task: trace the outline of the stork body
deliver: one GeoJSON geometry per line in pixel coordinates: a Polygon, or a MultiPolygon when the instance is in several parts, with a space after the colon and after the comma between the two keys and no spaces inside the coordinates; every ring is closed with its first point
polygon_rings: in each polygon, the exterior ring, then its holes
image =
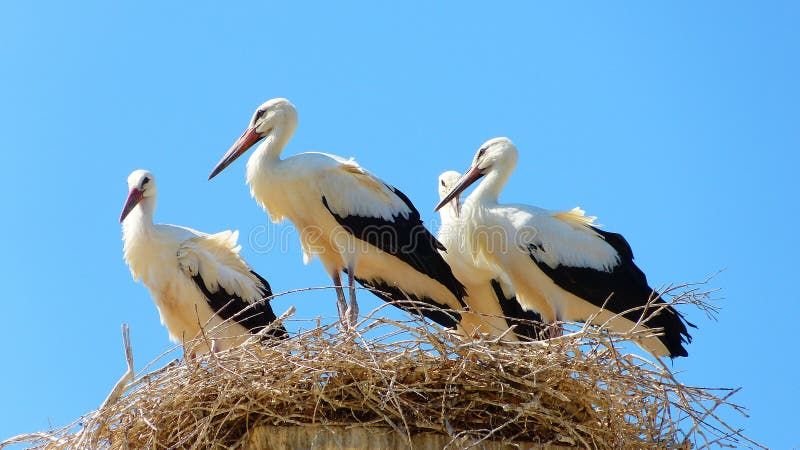
{"type": "Polygon", "coordinates": [[[461,209],[461,220],[464,224],[461,243],[481,267],[498,270],[505,274],[512,285],[521,306],[527,310],[536,310],[548,322],[564,320],[583,321],[593,317],[596,324],[606,324],[609,329],[621,331],[661,328],[664,332],[661,336],[643,339],[636,343],[656,356],[687,356],[682,343],[691,341],[684,318],[672,307],[666,304],[648,285],[645,274],[634,264],[630,246],[621,235],[600,230],[594,223],[594,217],[588,217],[578,208],[564,212],[555,212],[528,205],[498,203],[499,195],[516,165],[518,154],[515,146],[507,138],[495,138],[485,143],[476,154],[471,167],[437,207],[441,207],[481,177],[486,177],[466,199],[461,209]]]}
{"type": "Polygon", "coordinates": [[[455,328],[460,320],[457,310],[462,308],[464,289],[437,251],[444,248],[425,228],[415,207],[403,193],[374,176],[356,163],[331,154],[308,152],[281,159],[281,152],[296,128],[297,114],[292,104],[284,99],[273,99],[259,107],[243,135],[231,148],[211,174],[212,178],[258,141],[263,140],[248,160],[246,178],[253,196],[276,223],[288,218],[297,227],[306,264],[317,255],[336,286],[340,319],[346,328],[354,324],[358,314],[354,281],[389,294],[375,293],[382,299],[402,308],[425,316],[446,327],[455,328]],[[340,276],[343,271],[349,276],[350,304],[346,304],[340,276]],[[408,300],[431,306],[427,308],[407,303],[408,300]]]}
{"type": "MultiPolygon", "coordinates": [[[[468,294],[463,298],[471,313],[462,313],[462,323],[469,333],[477,331],[496,337],[506,332],[514,324],[514,332],[506,334],[505,338],[516,341],[518,337],[537,340],[542,330],[536,324],[543,321],[537,312],[524,310],[516,299],[513,288],[505,275],[489,268],[476,265],[471,254],[467,252],[461,237],[464,224],[460,220],[460,197],[457,196],[440,209],[441,223],[437,237],[447,249],[442,255],[460,281],[465,285],[468,294]]],[[[448,171],[441,174],[438,180],[438,185],[440,200],[445,198],[462,176],[456,171],[448,171]]]]}
{"type": "MultiPolygon", "coordinates": [[[[123,226],[124,258],[135,280],[140,280],[149,290],[159,312],[162,324],[166,325],[171,340],[180,343],[199,337],[203,328],[211,339],[215,350],[223,350],[239,344],[248,338],[250,333],[259,332],[277,318],[265,298],[273,295],[268,282],[252,270],[240,256],[237,241],[238,232],[225,231],[211,235],[180,226],[152,223],[156,202],[156,187],[153,175],[143,170],[136,170],[129,176],[128,183],[130,192],[120,220],[123,226]]],[[[269,331],[269,336],[280,338],[286,337],[286,330],[281,326],[269,331]]],[[[210,349],[204,344],[197,348],[200,353],[210,349]]]]}

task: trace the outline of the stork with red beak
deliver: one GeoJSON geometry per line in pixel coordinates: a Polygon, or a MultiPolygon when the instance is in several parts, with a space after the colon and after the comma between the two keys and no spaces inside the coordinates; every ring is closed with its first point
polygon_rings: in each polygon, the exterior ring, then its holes
{"type": "Polygon", "coordinates": [[[306,263],[318,256],[336,288],[337,304],[341,324],[346,329],[353,329],[358,317],[355,281],[373,290],[383,300],[413,313],[420,314],[448,328],[457,328],[461,318],[458,310],[463,308],[464,287],[456,278],[438,251],[445,249],[424,226],[419,213],[407,196],[360,166],[355,161],[324,153],[308,152],[281,159],[281,153],[297,127],[297,111],[287,99],[278,98],[267,101],[257,108],[243,134],[222,158],[210,175],[209,180],[217,175],[250,148],[259,143],[247,162],[246,177],[252,195],[276,223],[288,218],[297,228],[306,263]],[[346,300],[341,280],[342,272],[348,275],[349,305],[346,300]]]}
{"type": "MultiPolygon", "coordinates": [[[[240,247],[237,243],[238,232],[225,231],[211,235],[180,226],[153,223],[157,192],[155,179],[149,171],[135,170],[128,178],[129,193],[120,217],[123,229],[124,257],[135,280],[140,280],[149,290],[159,312],[162,324],[167,327],[171,340],[180,343],[199,337],[204,330],[209,337],[213,350],[223,350],[239,344],[269,326],[277,318],[268,302],[273,293],[267,281],[251,269],[239,254],[240,247]]],[[[265,332],[266,337],[285,338],[288,332],[280,325],[265,332]]],[[[201,353],[209,351],[208,345],[200,344],[195,351],[201,353]]]]}
{"type": "MultiPolygon", "coordinates": [[[[473,326],[466,331],[486,334],[493,338],[501,336],[509,340],[528,339],[539,339],[543,331],[541,316],[534,311],[525,311],[515,297],[513,288],[504,274],[482,267],[475,262],[472,254],[467,253],[461,238],[463,224],[460,213],[460,197],[456,196],[440,209],[441,223],[437,237],[449,251],[441,253],[459,280],[466,285],[467,293],[464,299],[470,311],[462,314],[465,318],[472,319],[473,326]],[[515,326],[513,332],[506,333],[511,326],[515,326]]],[[[441,174],[438,179],[438,187],[440,200],[448,196],[462,176],[457,171],[448,171],[441,174]]]]}
{"type": "Polygon", "coordinates": [[[485,268],[502,272],[510,282],[523,309],[537,311],[548,322],[567,320],[584,321],[593,318],[595,324],[605,324],[609,329],[618,331],[641,330],[659,330],[659,336],[642,338],[637,343],[655,356],[688,356],[683,344],[691,341],[684,318],[673,306],[669,305],[649,286],[645,275],[634,263],[631,247],[621,235],[601,230],[594,223],[595,217],[588,217],[578,208],[564,212],[555,212],[523,204],[499,204],[499,194],[516,166],[519,152],[508,138],[495,138],[484,143],[476,153],[471,166],[437,206],[436,211],[446,205],[479,179],[484,178],[462,205],[460,242],[477,263],[485,268]]]}

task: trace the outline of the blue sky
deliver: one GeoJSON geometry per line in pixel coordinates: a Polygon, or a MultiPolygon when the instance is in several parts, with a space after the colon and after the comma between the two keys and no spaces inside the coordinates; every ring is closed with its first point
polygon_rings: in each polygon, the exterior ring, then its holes
{"type": "MultiPolygon", "coordinates": [[[[226,149],[239,136],[256,105],[271,97],[288,97],[299,109],[300,124],[284,155],[313,150],[349,156],[407,193],[435,229],[436,176],[446,169],[465,170],[479,144],[494,136],[509,136],[521,150],[518,168],[500,199],[562,210],[580,205],[611,230],[625,234],[653,285],[701,280],[725,268],[712,284],[723,298],[716,323],[693,309],[685,312],[698,325],[688,357],[672,365],[689,385],[743,387],[734,400],[749,408],[750,419],[729,413],[723,416],[757,440],[774,448],[800,447],[800,437],[794,435],[800,391],[792,351],[799,308],[794,259],[799,248],[794,226],[798,219],[795,182],[800,144],[799,5],[793,2],[506,2],[405,2],[389,6],[375,2],[332,2],[312,5],[295,2],[239,2],[232,8],[215,2],[4,2],[0,8],[0,141],[5,169],[0,181],[3,304],[0,438],[62,425],[97,407],[124,370],[119,327],[130,322],[138,368],[171,347],[146,288],[133,282],[122,258],[118,216],[126,195],[125,177],[137,167],[152,170],[159,182],[157,220],[209,231],[240,229],[245,258],[279,290],[330,284],[319,263],[303,266],[298,242],[289,225],[272,226],[251,198],[244,183],[244,163],[239,161],[210,183],[205,178],[226,149]],[[247,242],[263,228],[286,241],[268,253],[247,242]]],[[[336,314],[331,293],[275,300],[279,312],[294,304],[301,319],[336,314]]],[[[362,311],[381,302],[362,294],[362,311]]]]}

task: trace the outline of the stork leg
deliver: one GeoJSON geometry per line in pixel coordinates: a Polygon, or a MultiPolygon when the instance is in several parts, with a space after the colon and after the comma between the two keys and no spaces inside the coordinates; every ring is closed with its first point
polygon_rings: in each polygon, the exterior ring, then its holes
{"type": "Polygon", "coordinates": [[[557,314],[555,322],[551,323],[548,330],[550,339],[563,336],[563,330],[564,332],[563,323],[560,318],[557,314]]]}
{"type": "Polygon", "coordinates": [[[359,310],[356,298],[356,293],[354,271],[352,268],[348,268],[348,284],[349,288],[350,302],[349,306],[347,310],[347,315],[349,320],[349,324],[352,329],[355,329],[358,321],[359,310]]]}
{"type": "Polygon", "coordinates": [[[339,316],[340,323],[340,327],[345,331],[349,330],[349,322],[347,318],[347,309],[348,311],[347,303],[341,281],[340,274],[337,270],[332,276],[337,296],[337,308],[339,316]]]}

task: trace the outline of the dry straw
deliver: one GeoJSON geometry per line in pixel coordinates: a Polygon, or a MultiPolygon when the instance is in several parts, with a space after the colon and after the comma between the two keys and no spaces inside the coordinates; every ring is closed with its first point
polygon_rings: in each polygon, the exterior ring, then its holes
{"type": "MultiPolygon", "coordinates": [[[[130,371],[100,408],[64,429],[15,437],[0,445],[21,442],[43,448],[244,448],[253,431],[261,426],[287,426],[337,429],[360,426],[397,433],[409,445],[416,434],[435,433],[445,436],[449,448],[484,447],[502,442],[524,448],[540,445],[606,449],[637,448],[699,448],[717,446],[758,446],[725,423],[718,414],[722,407],[745,413],[728,399],[736,390],[685,386],[663,363],[620,352],[619,342],[642,337],[629,333],[611,333],[594,326],[572,327],[565,336],[547,341],[521,343],[479,339],[469,341],[414,321],[401,322],[378,318],[375,312],[360,322],[359,332],[345,336],[334,327],[300,322],[301,332],[273,346],[254,341],[229,351],[165,363],[165,355],[133,377],[131,354],[129,358],[130,371]]],[[[668,289],[675,297],[672,302],[696,304],[712,315],[699,284],[668,289]]]]}

